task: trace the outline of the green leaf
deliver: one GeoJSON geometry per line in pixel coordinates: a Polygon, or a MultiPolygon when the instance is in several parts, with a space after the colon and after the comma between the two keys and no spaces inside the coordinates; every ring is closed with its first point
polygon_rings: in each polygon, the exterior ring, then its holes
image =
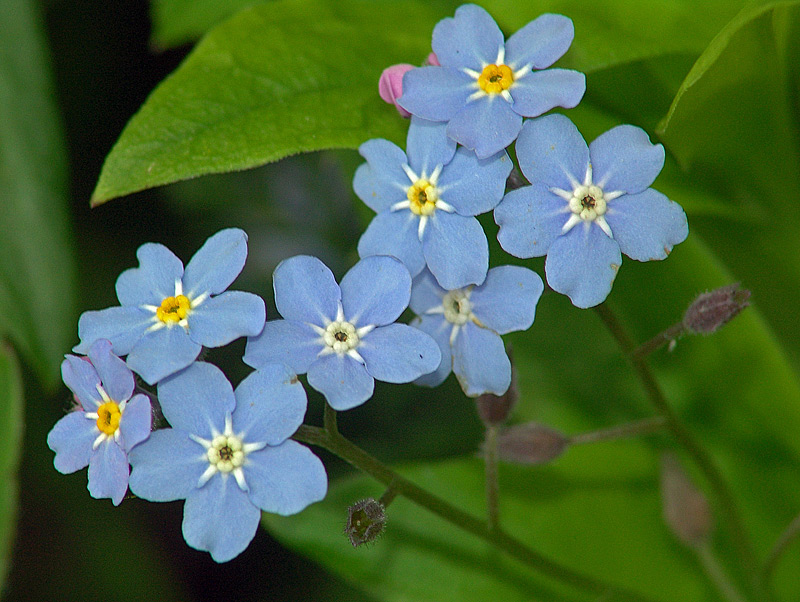
{"type": "Polygon", "coordinates": [[[152,40],[154,45],[161,48],[168,48],[191,42],[198,38],[211,28],[243,8],[263,2],[265,0],[151,0],[151,17],[153,24],[152,40]]]}
{"type": "Polygon", "coordinates": [[[0,40],[0,202],[3,214],[3,226],[0,230],[0,334],[10,337],[23,357],[35,370],[46,386],[52,388],[58,380],[60,363],[74,339],[76,317],[73,255],[66,204],[67,182],[64,145],[62,140],[47,56],[35,3],[28,0],[9,0],[0,4],[0,21],[4,30],[0,40]]]}
{"type": "Polygon", "coordinates": [[[21,456],[23,425],[23,390],[20,369],[13,350],[0,343],[0,429],[3,433],[0,437],[0,594],[3,590],[3,586],[10,564],[12,547],[14,540],[18,496],[17,471],[21,456]]]}

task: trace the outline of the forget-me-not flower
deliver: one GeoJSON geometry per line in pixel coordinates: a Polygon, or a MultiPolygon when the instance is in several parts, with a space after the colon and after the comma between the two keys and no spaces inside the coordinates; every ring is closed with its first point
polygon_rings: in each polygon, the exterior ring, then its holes
{"type": "Polygon", "coordinates": [[[440,283],[447,289],[482,283],[488,269],[488,244],[482,227],[474,216],[492,210],[502,199],[507,178],[513,166],[504,150],[482,161],[465,148],[456,149],[456,143],[446,136],[446,125],[413,117],[408,132],[406,153],[387,140],[373,139],[361,145],[360,152],[368,161],[357,169],[354,179],[354,191],[377,214],[359,241],[358,250],[361,257],[381,254],[392,255],[403,261],[413,277],[420,273],[426,264],[440,283]]]}
{"type": "Polygon", "coordinates": [[[67,354],[61,366],[63,380],[73,393],[80,406],[59,420],[47,436],[47,444],[56,454],[53,464],[60,473],[69,474],[88,466],[88,489],[93,498],[110,498],[114,505],[119,505],[127,491],[129,474],[128,455],[133,447],[149,437],[151,426],[151,403],[145,394],[134,395],[134,378],[131,371],[122,360],[111,352],[111,342],[100,339],[88,349],[88,359],[67,354]]]}
{"type": "Polygon", "coordinates": [[[524,117],[536,117],[556,107],[573,108],[579,103],[585,91],[585,75],[576,71],[549,67],[567,51],[573,39],[574,31],[571,19],[560,15],[543,14],[504,41],[503,34],[491,16],[481,7],[469,3],[458,8],[454,18],[446,18],[437,24],[433,33],[432,46],[441,66],[429,66],[411,70],[404,75],[400,105],[412,114],[434,121],[448,122],[447,132],[450,137],[485,158],[507,147],[518,135],[524,117]]]}
{"type": "Polygon", "coordinates": [[[339,286],[330,270],[316,257],[296,256],[279,263],[273,277],[276,306],[283,319],[267,322],[260,336],[248,339],[244,361],[257,369],[274,362],[282,362],[299,374],[308,372],[308,384],[322,393],[335,410],[346,410],[362,404],[372,396],[375,379],[392,383],[409,382],[436,369],[440,361],[440,350],[429,335],[407,325],[394,323],[408,305],[411,288],[411,278],[405,266],[397,258],[386,256],[370,256],[361,260],[346,273],[339,286]]]}
{"type": "Polygon", "coordinates": [[[615,127],[598,137],[588,147],[573,123],[563,115],[550,115],[526,122],[516,145],[520,168],[532,185],[509,192],[495,210],[495,220],[500,227],[498,239],[502,247],[512,255],[522,258],[547,255],[545,266],[547,282],[555,290],[570,297],[574,305],[585,309],[605,301],[622,261],[621,252],[638,261],[663,260],[675,245],[685,240],[688,234],[687,219],[681,206],[649,187],[662,169],[665,159],[663,145],[652,145],[643,129],[628,125],[615,127]]]}
{"type": "Polygon", "coordinates": [[[500,335],[529,328],[534,320],[536,306],[543,290],[542,280],[534,271],[518,266],[503,266],[490,269],[484,284],[448,291],[441,288],[427,270],[414,279],[410,307],[419,316],[411,324],[433,336],[440,348],[442,360],[437,370],[414,381],[422,385],[437,386],[453,371],[466,395],[473,397],[486,393],[501,395],[509,388],[511,380],[511,365],[500,335]]]}
{"type": "Polygon", "coordinates": [[[157,388],[164,416],[172,427],[156,431],[130,454],[131,467],[130,488],[133,493],[150,501],[171,501],[184,499],[183,537],[191,547],[210,552],[216,562],[225,562],[239,555],[255,536],[262,510],[282,515],[291,515],[324,498],[327,488],[327,476],[321,461],[306,447],[289,439],[302,422],[306,409],[306,394],[295,375],[284,365],[271,365],[250,374],[234,391],[224,374],[212,364],[196,362],[185,370],[161,381],[157,388]]]}
{"type": "Polygon", "coordinates": [[[255,294],[239,291],[225,291],[242,270],[247,254],[247,236],[243,230],[233,228],[220,231],[207,240],[184,269],[182,262],[162,244],[146,243],[137,250],[140,267],[125,270],[116,281],[116,294],[122,306],[82,313],[79,322],[80,343],[72,350],[83,354],[95,340],[102,338],[111,340],[116,355],[127,356],[127,365],[151,385],[184,368],[197,358],[202,348],[223,346],[240,337],[259,334],[266,318],[264,301],[255,294]]]}

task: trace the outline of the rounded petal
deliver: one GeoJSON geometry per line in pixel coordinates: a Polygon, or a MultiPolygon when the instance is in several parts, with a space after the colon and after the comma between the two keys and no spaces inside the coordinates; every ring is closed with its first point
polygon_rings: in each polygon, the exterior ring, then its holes
{"type": "Polygon", "coordinates": [[[331,271],[316,257],[300,255],[282,261],[275,270],[273,277],[276,307],[283,318],[320,325],[325,325],[327,321],[335,319],[341,297],[341,292],[331,271]]]}
{"type": "Polygon", "coordinates": [[[579,104],[586,90],[585,75],[577,71],[562,69],[548,69],[543,71],[536,71],[519,78],[510,90],[511,95],[514,101],[512,107],[515,112],[526,117],[536,117],[556,107],[573,108],[579,104]]]}
{"type": "Polygon", "coordinates": [[[323,499],[327,491],[327,475],[321,460],[306,447],[292,440],[287,440],[278,446],[265,448],[248,455],[248,461],[244,468],[245,478],[249,488],[249,494],[251,502],[265,511],[285,516],[299,512],[312,503],[323,499]]]}
{"type": "Polygon", "coordinates": [[[664,259],[670,253],[673,246],[684,241],[688,235],[688,225],[686,216],[680,205],[653,189],[647,189],[641,193],[633,195],[625,195],[609,202],[606,219],[622,252],[635,260],[646,261],[664,259]]]}
{"type": "Polygon", "coordinates": [[[577,128],[566,116],[554,114],[527,121],[523,126],[516,144],[516,150],[520,168],[528,180],[533,184],[540,182],[548,187],[555,187],[571,192],[576,185],[583,182],[589,165],[589,149],[577,128]]]}
{"type": "Polygon", "coordinates": [[[232,416],[234,431],[242,434],[246,442],[265,442],[269,445],[278,445],[293,434],[302,423],[306,412],[307,402],[305,391],[294,373],[287,367],[281,364],[272,364],[257,370],[244,379],[235,390],[236,408],[232,416]]]}
{"type": "Polygon", "coordinates": [[[101,339],[94,343],[89,350],[88,356],[100,379],[104,390],[113,401],[120,402],[130,399],[134,389],[134,380],[132,372],[122,360],[111,352],[111,342],[105,339],[101,339]]]}
{"type": "Polygon", "coordinates": [[[356,171],[353,183],[355,193],[366,205],[378,213],[388,208],[395,203],[406,199],[406,191],[411,183],[401,166],[407,163],[406,154],[394,144],[386,140],[380,139],[372,139],[362,144],[359,148],[359,153],[367,159],[367,163],[360,166],[356,171]]]}
{"type": "Polygon", "coordinates": [[[129,485],[132,492],[139,497],[154,502],[164,502],[184,499],[196,488],[201,477],[209,465],[205,450],[202,445],[190,439],[185,431],[167,428],[154,431],[146,441],[134,447],[129,454],[129,460],[132,467],[129,485]]]}
{"type": "Polygon", "coordinates": [[[190,338],[203,346],[211,348],[223,346],[240,337],[258,335],[264,327],[266,313],[264,301],[258,296],[251,293],[239,291],[228,291],[219,295],[212,297],[193,310],[188,317],[189,333],[190,338]]]}
{"type": "Polygon", "coordinates": [[[111,438],[102,443],[94,450],[89,464],[88,477],[88,489],[92,497],[97,499],[110,498],[115,506],[120,504],[128,488],[129,466],[126,454],[111,438]]]}
{"type": "Polygon", "coordinates": [[[413,279],[410,303],[411,309],[418,315],[423,315],[429,310],[442,305],[442,300],[447,291],[442,288],[430,272],[429,270],[425,270],[413,279]]]}
{"type": "Polygon", "coordinates": [[[186,267],[183,279],[184,294],[191,299],[203,294],[218,294],[226,290],[239,274],[243,268],[247,255],[247,235],[243,230],[236,228],[228,228],[220,231],[209,238],[195,254],[186,267]]]}
{"type": "Polygon", "coordinates": [[[163,414],[171,426],[206,439],[211,439],[216,434],[223,432],[226,415],[233,412],[235,405],[235,398],[232,386],[220,369],[211,364],[203,362],[195,362],[186,369],[159,383],[157,391],[163,414]]]}
{"type": "Polygon", "coordinates": [[[92,453],[92,446],[100,431],[96,428],[96,420],[87,419],[83,411],[72,411],[58,421],[47,435],[47,443],[49,448],[55,452],[54,465],[56,469],[63,474],[69,474],[86,467],[89,463],[92,453]]]}
{"type": "Polygon", "coordinates": [[[511,255],[521,258],[528,258],[546,255],[554,240],[562,235],[562,229],[571,214],[567,202],[563,199],[551,193],[543,183],[538,183],[515,190],[508,193],[494,211],[494,218],[500,228],[497,237],[502,248],[511,255]]]}
{"type": "Polygon", "coordinates": [[[427,374],[437,369],[441,362],[441,353],[438,345],[428,334],[416,328],[403,324],[391,324],[373,330],[361,340],[358,351],[365,360],[367,372],[374,378],[381,381],[393,383],[401,383],[410,382],[424,374],[427,374]]]}
{"type": "Polygon", "coordinates": [[[451,162],[442,172],[437,185],[441,199],[451,205],[462,216],[473,216],[490,211],[503,199],[507,179],[513,167],[513,163],[505,151],[482,160],[473,153],[461,147],[451,162]]]}
{"type": "Polygon", "coordinates": [[[665,161],[665,151],[661,144],[652,144],[646,132],[640,128],[630,125],[622,125],[611,129],[594,140],[589,147],[593,171],[593,181],[606,192],[621,191],[631,194],[642,192],[652,184],[662,169],[665,161]]]}
{"type": "Polygon", "coordinates": [[[193,490],[186,499],[182,529],[184,538],[189,546],[196,549],[209,552],[216,562],[226,562],[234,558],[245,550],[254,537],[259,524],[261,513],[250,501],[248,495],[238,487],[236,481],[232,477],[224,478],[219,474],[212,477],[202,488],[193,490]]]}
{"type": "Polygon", "coordinates": [[[403,263],[394,257],[383,255],[374,255],[362,259],[347,272],[341,281],[342,303],[346,320],[358,327],[369,325],[381,326],[394,322],[408,306],[412,280],[408,270],[403,263]]]}
{"type": "Polygon", "coordinates": [[[125,451],[128,452],[136,445],[147,439],[150,435],[152,424],[152,410],[150,400],[145,394],[138,394],[129,400],[126,406],[119,426],[125,446],[125,451]]]}
{"type": "Polygon", "coordinates": [[[423,315],[411,322],[410,326],[419,329],[432,337],[436,342],[440,350],[441,359],[438,367],[432,372],[423,375],[414,381],[418,385],[433,387],[437,386],[445,380],[452,370],[452,350],[449,341],[453,325],[444,319],[442,315],[423,315]]]}
{"type": "Polygon", "coordinates": [[[511,144],[519,135],[522,124],[522,117],[512,109],[511,105],[499,95],[491,95],[478,98],[470,102],[449,121],[447,131],[449,136],[464,146],[475,151],[478,158],[484,159],[501,151],[511,144]]]}
{"type": "Polygon", "coordinates": [[[102,397],[97,388],[101,383],[100,377],[92,364],[84,359],[71,355],[67,355],[61,365],[62,380],[75,395],[85,410],[94,412],[103,402],[102,397]]]}
{"type": "Polygon", "coordinates": [[[408,164],[416,174],[421,177],[423,173],[429,177],[438,165],[448,165],[456,152],[456,143],[447,136],[447,127],[445,123],[426,120],[416,116],[411,118],[411,122],[408,132],[406,150],[408,157],[408,164]]]}
{"type": "Polygon", "coordinates": [[[433,121],[448,121],[460,110],[464,107],[470,95],[478,89],[476,80],[467,74],[456,70],[438,66],[429,66],[414,69],[406,73],[403,78],[403,94],[397,101],[400,106],[414,115],[433,121]]]}
{"type": "Polygon", "coordinates": [[[73,348],[73,352],[86,354],[93,343],[101,338],[111,340],[113,352],[119,356],[127,355],[154,322],[154,313],[138,307],[112,307],[98,311],[87,311],[80,315],[78,326],[79,337],[82,342],[73,348]]]}
{"type": "Polygon", "coordinates": [[[175,283],[181,281],[184,271],[182,262],[166,246],[156,243],[147,243],[140,246],[136,252],[140,267],[127,269],[119,276],[116,282],[116,292],[122,306],[160,305],[164,298],[175,294],[175,283]]]}
{"type": "Polygon", "coordinates": [[[545,264],[546,279],[551,288],[569,297],[574,305],[581,308],[588,308],[602,303],[611,291],[612,285],[622,261],[619,246],[616,241],[608,237],[597,225],[593,224],[586,228],[580,223],[558,239],[551,245],[545,264]]]}
{"type": "Polygon", "coordinates": [[[485,278],[488,268],[488,244],[484,231],[476,218],[447,213],[438,210],[426,229],[423,241],[423,250],[428,267],[439,283],[446,291],[464,287],[470,284],[481,284],[485,278]]]}
{"type": "Polygon", "coordinates": [[[529,329],[534,320],[536,306],[544,288],[542,280],[534,271],[518,266],[502,266],[490,269],[483,285],[474,289],[470,297],[473,312],[483,325],[499,334],[529,329]]]}
{"type": "Polygon", "coordinates": [[[129,354],[126,361],[129,367],[151,385],[191,364],[198,356],[202,347],[191,339],[186,331],[181,326],[165,327],[147,334],[136,344],[129,354]]]}
{"type": "Polygon", "coordinates": [[[546,13],[541,15],[513,34],[507,41],[505,46],[506,52],[505,57],[506,63],[515,71],[527,65],[531,66],[536,69],[543,69],[548,67],[565,54],[571,44],[574,37],[574,29],[572,20],[562,15],[546,13]]]}
{"type": "Polygon", "coordinates": [[[435,26],[432,39],[432,48],[440,64],[455,69],[468,68],[479,71],[487,64],[496,62],[499,50],[504,47],[504,36],[494,20],[485,9],[473,4],[465,4],[457,9],[453,18],[445,18],[435,26]]]}
{"type": "Polygon", "coordinates": [[[310,366],[308,373],[308,384],[315,389],[323,394],[332,408],[341,411],[350,409],[364,403],[372,396],[374,388],[374,378],[367,373],[366,369],[362,364],[348,356],[333,353],[321,357],[310,366]]]}
{"type": "Polygon", "coordinates": [[[465,394],[471,398],[486,393],[501,395],[507,391],[511,381],[511,366],[502,340],[498,334],[486,328],[482,328],[468,322],[460,331],[453,344],[453,370],[465,394]]]}
{"type": "Polygon", "coordinates": [[[300,374],[306,373],[309,367],[317,358],[324,345],[320,341],[320,335],[305,323],[287,320],[273,320],[266,323],[262,332],[258,336],[248,338],[243,361],[247,364],[258,369],[272,363],[281,363],[290,367],[295,373],[300,374]]]}
{"type": "Polygon", "coordinates": [[[418,274],[425,267],[425,261],[422,250],[422,244],[419,239],[418,232],[419,218],[409,210],[400,210],[396,211],[385,211],[375,216],[358,242],[358,255],[363,258],[373,255],[391,255],[401,260],[412,276],[418,274]]]}

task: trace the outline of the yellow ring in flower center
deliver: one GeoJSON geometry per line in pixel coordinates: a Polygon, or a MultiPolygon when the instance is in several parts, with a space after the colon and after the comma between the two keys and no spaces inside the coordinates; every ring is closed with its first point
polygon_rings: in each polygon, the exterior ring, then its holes
{"type": "Polygon", "coordinates": [[[97,411],[98,416],[96,424],[99,430],[109,436],[113,435],[118,429],[121,417],[121,413],[118,404],[112,400],[101,405],[97,411]]]}
{"type": "Polygon", "coordinates": [[[436,201],[438,200],[437,188],[425,179],[420,179],[407,189],[407,197],[410,204],[409,208],[414,214],[422,216],[428,216],[434,213],[436,201]]]}
{"type": "Polygon", "coordinates": [[[485,66],[478,79],[478,84],[483,91],[489,94],[497,94],[509,89],[514,81],[514,77],[510,67],[504,64],[498,65],[490,64],[485,66]]]}
{"type": "Polygon", "coordinates": [[[185,295],[179,295],[175,297],[171,296],[167,297],[163,300],[161,305],[156,311],[156,315],[159,320],[165,323],[176,323],[185,318],[190,308],[190,301],[185,295]]]}

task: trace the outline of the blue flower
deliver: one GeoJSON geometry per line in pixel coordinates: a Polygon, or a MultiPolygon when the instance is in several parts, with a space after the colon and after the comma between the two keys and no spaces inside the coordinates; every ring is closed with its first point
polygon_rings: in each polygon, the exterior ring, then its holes
{"type": "Polygon", "coordinates": [[[307,448],[289,438],[301,424],[306,410],[306,394],[294,375],[283,365],[272,365],[251,374],[234,391],[224,374],[212,364],[196,362],[185,370],[160,382],[158,394],[164,415],[172,427],[153,432],[149,440],[134,449],[130,455],[132,469],[130,481],[131,492],[152,502],[185,499],[183,526],[184,538],[191,547],[209,552],[216,562],[225,562],[239,555],[255,536],[262,510],[282,515],[290,515],[325,497],[328,479],[321,461],[307,448]]]}
{"type": "Polygon", "coordinates": [[[148,438],[151,427],[151,406],[148,397],[142,394],[132,396],[134,389],[134,377],[123,361],[111,352],[111,342],[100,339],[88,349],[88,359],[68,354],[61,367],[63,380],[74,394],[80,406],[59,420],[47,436],[48,447],[57,453],[54,460],[55,469],[64,474],[69,474],[88,466],[88,489],[93,498],[110,498],[114,505],[119,505],[128,487],[128,455],[134,446],[148,438]]]}
{"type": "Polygon", "coordinates": [[[628,125],[618,126],[601,135],[588,147],[573,123],[563,115],[550,115],[525,123],[516,145],[520,168],[532,185],[509,192],[495,210],[495,220],[500,227],[498,239],[502,247],[512,255],[522,258],[547,255],[545,266],[547,282],[555,290],[569,296],[574,305],[584,309],[605,301],[622,261],[621,252],[638,261],[665,259],[674,245],[684,241],[688,234],[687,220],[681,206],[649,187],[661,171],[664,161],[664,149],[660,144],[652,145],[643,129],[628,125]]]}
{"type": "Polygon", "coordinates": [[[501,266],[489,270],[485,282],[480,286],[447,291],[439,286],[427,270],[414,279],[410,304],[412,310],[419,316],[411,324],[433,336],[440,348],[442,360],[437,370],[416,380],[419,385],[438,386],[453,370],[466,395],[473,397],[486,393],[501,395],[508,389],[511,381],[511,366],[502,340],[499,335],[529,328],[534,321],[536,305],[543,290],[542,280],[537,274],[525,268],[516,266],[501,266]]]}
{"type": "Polygon", "coordinates": [[[411,278],[405,266],[392,256],[371,256],[360,260],[343,278],[340,287],[327,267],[319,259],[309,256],[295,256],[278,264],[273,277],[277,310],[286,319],[267,322],[262,333],[257,337],[248,339],[243,361],[256,368],[277,362],[286,364],[298,374],[308,373],[308,384],[323,394],[335,410],[346,410],[362,404],[372,396],[375,379],[392,383],[409,382],[435,369],[440,363],[440,352],[436,343],[426,334],[406,325],[393,323],[407,307],[410,298],[411,278]]]}
{"type": "Polygon", "coordinates": [[[361,257],[381,254],[392,255],[403,261],[413,278],[427,265],[442,286],[453,288],[482,283],[488,269],[488,244],[482,228],[474,216],[492,210],[502,199],[507,178],[513,166],[504,150],[482,161],[464,148],[456,149],[456,144],[446,136],[446,124],[432,122],[413,117],[408,131],[407,154],[390,142],[380,139],[371,140],[361,145],[360,152],[368,161],[356,170],[354,181],[355,193],[377,214],[359,241],[358,250],[361,257]]]}
{"type": "Polygon", "coordinates": [[[409,112],[429,120],[448,122],[447,133],[452,139],[475,151],[479,158],[485,158],[507,147],[518,135],[524,117],[536,117],[556,107],[573,108],[579,103],[585,91],[585,75],[572,70],[547,69],[566,52],[572,42],[574,31],[571,20],[561,15],[543,14],[510,37],[507,42],[496,23],[485,10],[475,5],[467,4],[457,9],[454,18],[447,18],[438,23],[433,32],[432,47],[441,66],[422,67],[407,72],[403,79],[403,94],[397,102],[409,112]]]}
{"type": "Polygon", "coordinates": [[[210,237],[185,268],[180,260],[163,245],[152,243],[142,245],[137,251],[140,267],[127,270],[117,278],[116,290],[121,306],[82,313],[78,326],[81,343],[72,350],[83,354],[95,340],[102,338],[111,340],[116,355],[127,356],[127,365],[151,385],[185,367],[195,360],[203,347],[220,347],[239,337],[258,334],[263,326],[266,315],[263,300],[254,294],[236,291],[224,292],[242,270],[247,255],[246,234],[240,229],[225,229],[210,237]]]}

